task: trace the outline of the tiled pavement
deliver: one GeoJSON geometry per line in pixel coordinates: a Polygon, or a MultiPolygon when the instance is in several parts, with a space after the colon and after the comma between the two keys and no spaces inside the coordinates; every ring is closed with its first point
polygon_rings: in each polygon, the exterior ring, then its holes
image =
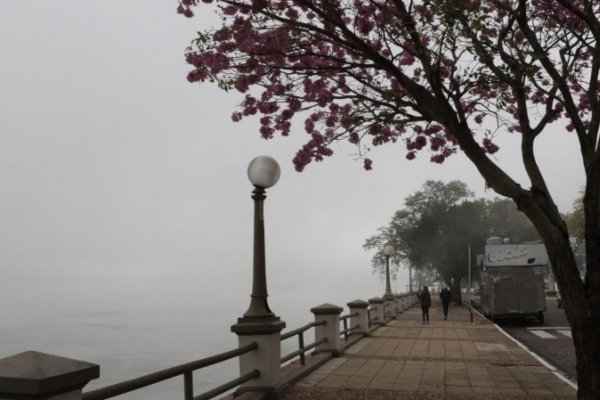
{"type": "Polygon", "coordinates": [[[347,349],[342,357],[335,358],[296,384],[285,396],[285,400],[316,399],[478,399],[576,399],[575,390],[540,363],[530,354],[498,330],[495,326],[476,314],[472,323],[467,307],[450,307],[449,320],[443,321],[440,304],[434,301],[430,314],[430,324],[422,326],[420,308],[413,307],[373,333],[372,337],[363,339],[347,349]]]}

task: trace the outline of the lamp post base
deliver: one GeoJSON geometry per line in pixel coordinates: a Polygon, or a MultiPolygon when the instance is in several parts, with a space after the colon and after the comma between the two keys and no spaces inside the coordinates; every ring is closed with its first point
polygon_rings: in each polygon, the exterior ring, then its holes
{"type": "Polygon", "coordinates": [[[260,375],[256,378],[243,384],[238,390],[238,392],[248,391],[273,392],[280,379],[281,337],[281,330],[287,325],[278,317],[244,317],[238,319],[237,323],[231,326],[231,331],[238,335],[238,343],[240,347],[250,344],[254,342],[258,344],[258,348],[256,350],[243,354],[239,357],[240,375],[244,375],[254,370],[259,370],[260,375]]]}
{"type": "Polygon", "coordinates": [[[265,335],[279,332],[285,328],[286,324],[283,320],[282,322],[279,317],[275,316],[271,317],[246,317],[238,318],[238,322],[231,326],[231,331],[239,335],[265,335]]]}

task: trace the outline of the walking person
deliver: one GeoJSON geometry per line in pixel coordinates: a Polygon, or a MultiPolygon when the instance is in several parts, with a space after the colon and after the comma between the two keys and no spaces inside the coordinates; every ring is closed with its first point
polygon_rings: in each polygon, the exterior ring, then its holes
{"type": "Polygon", "coordinates": [[[431,297],[429,292],[427,286],[423,286],[422,290],[416,294],[419,299],[422,311],[423,325],[429,324],[429,309],[431,305],[431,297]]]}
{"type": "Polygon", "coordinates": [[[444,287],[440,293],[439,296],[441,300],[443,308],[444,320],[446,320],[448,315],[448,310],[450,301],[452,297],[452,295],[448,287],[444,287]]]}

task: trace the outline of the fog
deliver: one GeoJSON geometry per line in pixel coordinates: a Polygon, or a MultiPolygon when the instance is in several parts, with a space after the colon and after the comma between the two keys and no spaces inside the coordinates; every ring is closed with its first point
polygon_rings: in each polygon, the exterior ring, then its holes
{"type": "MultiPolygon", "coordinates": [[[[460,153],[441,165],[429,163],[427,153],[406,161],[403,143],[373,149],[374,170],[366,172],[351,146],[339,145],[333,158],[309,166],[303,174],[294,171],[291,160],[306,138],[301,123],[294,127],[291,137],[266,141],[259,138],[257,119],[233,123],[230,117],[241,97],[236,93],[222,93],[213,84],[194,85],[187,83],[184,50],[199,29],[220,22],[209,6],[191,21],[176,14],[177,1],[71,1],[33,2],[3,1],[0,17],[0,188],[0,319],[9,324],[67,310],[208,308],[232,313],[231,323],[247,309],[251,288],[253,204],[246,169],[251,159],[262,154],[277,158],[283,171],[279,184],[268,190],[265,206],[267,269],[270,307],[285,320],[299,320],[298,313],[316,305],[327,302],[343,306],[349,301],[382,295],[385,287],[379,276],[372,273],[371,255],[362,248],[365,239],[387,224],[406,196],[418,191],[426,179],[462,180],[479,196],[493,197],[474,167],[460,153]]],[[[568,212],[584,181],[574,136],[559,127],[537,143],[540,162],[562,212],[568,212]]],[[[525,186],[529,186],[518,160],[518,136],[508,136],[499,141],[501,148],[495,159],[525,186]]],[[[405,269],[392,284],[393,291],[403,292],[408,281],[405,269]]]]}

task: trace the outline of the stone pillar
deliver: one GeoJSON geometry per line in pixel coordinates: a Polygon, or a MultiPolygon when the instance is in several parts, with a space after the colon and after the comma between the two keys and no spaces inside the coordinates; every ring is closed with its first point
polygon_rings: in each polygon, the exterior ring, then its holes
{"type": "Polygon", "coordinates": [[[385,301],[381,298],[376,297],[369,299],[369,303],[371,307],[371,315],[374,320],[373,323],[381,325],[386,325],[384,315],[384,305],[385,301]]]}
{"type": "Polygon", "coordinates": [[[316,347],[316,351],[331,351],[334,356],[339,356],[344,352],[341,346],[340,333],[340,315],[343,309],[341,307],[329,304],[326,303],[310,309],[315,317],[315,322],[325,321],[325,325],[315,326],[315,340],[318,341],[326,337],[326,342],[321,344],[316,347]]]}
{"type": "Polygon", "coordinates": [[[389,315],[392,319],[395,315],[395,299],[394,295],[390,295],[392,296],[385,296],[383,297],[384,303],[384,315],[389,315]]]}
{"type": "Polygon", "coordinates": [[[256,342],[259,347],[255,350],[244,354],[239,357],[240,376],[245,375],[255,369],[259,370],[260,374],[257,378],[247,382],[238,388],[237,392],[258,391],[269,393],[276,392],[275,384],[277,383],[280,377],[281,341],[281,330],[287,325],[277,317],[246,317],[242,318],[238,318],[238,323],[231,327],[231,331],[238,335],[238,342],[240,347],[256,342]]]}
{"type": "Polygon", "coordinates": [[[416,294],[411,294],[411,296],[409,298],[409,307],[411,307],[417,303],[418,302],[418,298],[417,298],[416,294]]]}
{"type": "Polygon", "coordinates": [[[396,295],[394,301],[395,313],[398,314],[402,314],[404,310],[402,306],[402,296],[404,295],[396,295]]]}
{"type": "Polygon", "coordinates": [[[82,400],[82,389],[89,381],[99,377],[99,366],[91,363],[70,359],[33,351],[26,351],[0,360],[0,399],[5,400],[19,399],[38,400],[82,400]]]}
{"type": "Polygon", "coordinates": [[[347,303],[351,314],[358,313],[358,315],[350,318],[350,327],[358,326],[358,328],[351,333],[356,333],[364,335],[369,335],[368,313],[367,310],[369,303],[361,300],[354,300],[354,301],[347,303]]]}
{"type": "Polygon", "coordinates": [[[402,307],[403,311],[406,311],[409,307],[410,309],[410,295],[406,294],[402,296],[402,307]]]}

